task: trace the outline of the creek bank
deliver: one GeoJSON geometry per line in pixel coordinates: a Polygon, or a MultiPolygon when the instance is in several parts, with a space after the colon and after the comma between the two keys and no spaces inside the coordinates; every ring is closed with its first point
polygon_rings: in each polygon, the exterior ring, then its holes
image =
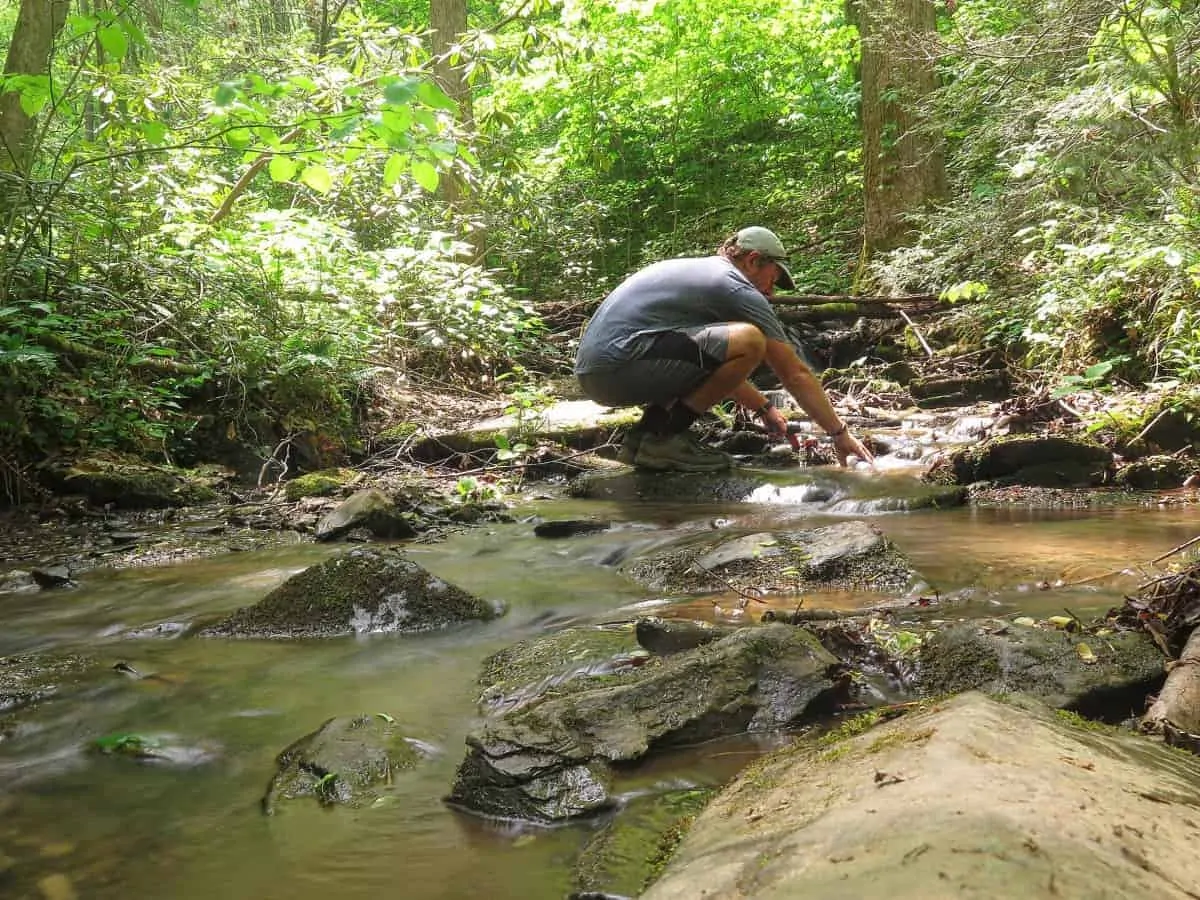
{"type": "Polygon", "coordinates": [[[1014,698],[1002,703],[971,692],[834,743],[800,742],[747,769],[700,814],[660,879],[643,896],[643,900],[714,898],[926,898],[932,895],[999,897],[1194,897],[1200,866],[1193,849],[1200,833],[1195,810],[1200,806],[1200,761],[1137,736],[1075,724],[1034,701],[1014,698]]]}

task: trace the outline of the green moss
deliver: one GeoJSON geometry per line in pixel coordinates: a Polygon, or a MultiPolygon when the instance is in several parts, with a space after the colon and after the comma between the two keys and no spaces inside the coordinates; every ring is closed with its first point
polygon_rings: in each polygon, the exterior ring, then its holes
{"type": "Polygon", "coordinates": [[[1088,731],[1109,734],[1120,733],[1122,729],[1102,722],[1086,718],[1075,711],[1064,709],[1055,709],[1054,714],[1067,723],[1074,727],[1088,731]]]}
{"type": "Polygon", "coordinates": [[[293,502],[309,496],[321,497],[333,494],[353,479],[356,473],[351,470],[341,469],[327,469],[300,476],[287,482],[285,486],[285,496],[288,501],[293,502]]]}
{"type": "Polygon", "coordinates": [[[401,441],[411,437],[420,431],[421,425],[411,422],[401,422],[383,430],[377,435],[377,439],[386,442],[401,441]]]}
{"type": "Polygon", "coordinates": [[[691,814],[679,817],[659,839],[648,860],[650,870],[642,889],[648,889],[660,876],[671,860],[694,823],[696,815],[691,814]]]}
{"type": "Polygon", "coordinates": [[[845,721],[838,727],[821,736],[817,743],[824,745],[829,745],[838,743],[866,732],[875,726],[881,719],[881,710],[869,710],[845,721]]]}
{"type": "Polygon", "coordinates": [[[920,743],[929,739],[936,732],[932,727],[915,731],[909,731],[903,728],[898,728],[894,731],[879,737],[866,748],[866,752],[871,754],[880,752],[907,744],[920,743]]]}

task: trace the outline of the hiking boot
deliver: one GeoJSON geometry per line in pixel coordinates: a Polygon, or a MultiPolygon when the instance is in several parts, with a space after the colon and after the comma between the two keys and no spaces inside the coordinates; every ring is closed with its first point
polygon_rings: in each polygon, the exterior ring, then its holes
{"type": "Polygon", "coordinates": [[[617,455],[617,460],[622,463],[631,466],[635,465],[636,455],[643,438],[646,436],[646,432],[635,428],[628,431],[625,435],[623,439],[617,455]]]}
{"type": "Polygon", "coordinates": [[[664,436],[647,434],[641,439],[633,464],[640,468],[658,471],[704,472],[725,471],[733,466],[733,458],[726,453],[701,445],[688,431],[664,436]]]}

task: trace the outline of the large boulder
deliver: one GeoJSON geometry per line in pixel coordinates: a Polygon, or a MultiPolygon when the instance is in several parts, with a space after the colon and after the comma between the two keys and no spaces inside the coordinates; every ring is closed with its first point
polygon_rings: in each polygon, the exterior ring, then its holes
{"type": "Polygon", "coordinates": [[[925,900],[932,897],[1027,898],[1195,898],[1200,878],[1195,807],[1200,803],[1200,761],[1138,736],[1076,724],[1032,701],[1003,703],[970,693],[836,743],[796,745],[747,770],[703,811],[659,880],[641,900],[687,900],[736,897],[757,900],[925,900]]]}
{"type": "Polygon", "coordinates": [[[363,547],[325,561],[290,578],[255,605],[241,609],[224,620],[201,631],[201,635],[263,638],[322,637],[356,633],[429,631],[468,621],[493,619],[503,613],[503,605],[476,597],[428,572],[397,547],[363,547]]]}
{"type": "MultiPolygon", "coordinates": [[[[502,704],[467,736],[468,749],[448,801],[487,815],[552,823],[592,814],[614,806],[610,785],[611,764],[636,762],[654,750],[750,731],[777,729],[828,708],[839,689],[837,660],[806,630],[779,625],[743,628],[721,640],[667,657],[631,657],[642,663],[598,669],[576,658],[567,663],[567,678],[546,677],[540,667],[528,671],[540,688],[502,704]]],[[[527,653],[561,659],[565,654],[529,643],[527,653]]]]}
{"type": "Polygon", "coordinates": [[[731,583],[745,590],[772,591],[797,591],[818,586],[843,586],[881,590],[904,589],[915,575],[908,561],[879,530],[862,521],[849,521],[806,531],[739,534],[727,531],[691,536],[627,565],[622,571],[649,588],[677,593],[727,590],[731,583]]]}
{"type": "Polygon", "coordinates": [[[1164,655],[1153,642],[1139,632],[1117,632],[1100,637],[998,620],[983,620],[947,627],[930,634],[920,648],[919,683],[923,691],[933,696],[976,689],[995,694],[1028,693],[1053,706],[1118,720],[1142,713],[1145,696],[1156,689],[1164,677],[1164,655]]]}
{"type": "Polygon", "coordinates": [[[281,752],[277,758],[277,770],[262,801],[263,811],[273,815],[280,800],[314,798],[325,805],[361,805],[378,797],[378,787],[391,783],[395,773],[414,767],[421,757],[420,753],[387,716],[377,714],[332,718],[315,731],[298,740],[281,752]]]}

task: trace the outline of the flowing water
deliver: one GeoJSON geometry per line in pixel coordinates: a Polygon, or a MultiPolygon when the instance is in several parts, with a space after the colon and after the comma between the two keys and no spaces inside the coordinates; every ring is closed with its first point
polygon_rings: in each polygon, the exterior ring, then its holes
{"type": "MultiPolygon", "coordinates": [[[[20,728],[0,745],[0,896],[19,898],[321,898],[556,898],[572,890],[571,862],[597,823],[545,830],[485,821],[444,805],[474,714],[475,680],[485,655],[561,622],[613,620],[676,598],[650,594],[617,573],[618,561],[681,532],[730,523],[749,528],[806,528],[836,520],[775,499],[773,503],[708,505],[532,500],[516,511],[525,521],[483,528],[411,551],[428,570],[473,592],[508,603],[509,613],[497,622],[419,636],[376,635],[298,643],[175,638],[177,626],[214,618],[255,601],[275,585],[336,550],[315,544],[219,557],[158,568],[89,573],[75,590],[1,596],[0,656],[38,652],[87,654],[99,663],[83,689],[20,716],[20,728]],[[335,715],[378,712],[391,715],[407,734],[427,744],[432,756],[369,808],[324,810],[314,802],[292,801],[268,818],[259,805],[279,751],[335,715]],[[88,751],[89,741],[118,732],[159,735],[173,751],[172,763],[145,764],[88,751]],[[534,518],[601,517],[615,522],[608,532],[555,541],[533,536],[534,518]],[[133,680],[110,668],[119,661],[156,677],[133,680]]],[[[1194,536],[1194,513],[1187,507],[1079,510],[963,509],[878,515],[870,517],[910,558],[927,583],[920,591],[957,599],[953,615],[1100,613],[1138,583],[1141,573],[1112,574],[1132,563],[1149,560],[1194,536]],[[1038,584],[1087,580],[1083,584],[1042,591],[1038,584]]],[[[719,785],[764,748],[743,739],[681,752],[626,775],[620,788],[629,795],[670,788],[719,785]]],[[[833,593],[809,601],[845,606],[877,600],[833,593]]]]}

